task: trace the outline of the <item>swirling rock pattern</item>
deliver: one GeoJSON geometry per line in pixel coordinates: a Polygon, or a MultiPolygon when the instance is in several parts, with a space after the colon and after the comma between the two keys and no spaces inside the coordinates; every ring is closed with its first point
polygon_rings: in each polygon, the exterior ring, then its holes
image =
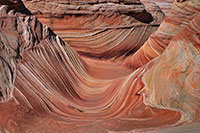
{"type": "MultiPolygon", "coordinates": [[[[1,73],[0,84],[1,97],[0,110],[0,131],[3,132],[90,132],[113,132],[118,131],[129,132],[137,132],[154,130],[157,128],[169,127],[199,120],[199,74],[200,28],[199,3],[192,0],[188,1],[184,6],[183,10],[180,8],[182,4],[175,2],[171,12],[176,9],[183,13],[182,20],[186,20],[182,23],[176,23],[169,25],[169,29],[173,29],[174,26],[178,27],[175,35],[173,30],[167,32],[173,34],[164,52],[160,51],[160,56],[151,61],[149,60],[137,69],[131,69],[116,62],[107,62],[86,57],[75,50],[69,44],[64,41],[49,28],[45,25],[41,24],[39,20],[26,9],[21,1],[8,1],[0,0],[0,35],[1,39],[0,56],[1,62],[0,69],[1,73]],[[189,19],[184,13],[186,8],[191,13],[189,19]]],[[[159,29],[164,29],[163,25],[167,22],[167,17],[159,29]]],[[[155,8],[146,10],[153,12],[155,8]]],[[[84,3],[89,1],[78,1],[84,3]]],[[[136,1],[138,5],[142,4],[136,1]]],[[[178,19],[173,22],[179,22],[178,19]]],[[[139,57],[143,58],[144,54],[139,57]]]]}
{"type": "Polygon", "coordinates": [[[43,0],[38,2],[33,1],[29,1],[25,2],[26,7],[31,10],[31,12],[37,16],[41,22],[46,24],[57,34],[81,55],[87,56],[100,59],[123,58],[132,54],[139,49],[153,32],[155,31],[162,21],[165,16],[157,5],[153,4],[145,6],[138,0],[104,0],[86,1],[82,0],[76,1],[51,1],[43,0]],[[153,9],[147,11],[146,8],[153,9]]]}
{"type": "Polygon", "coordinates": [[[152,104],[157,107],[162,108],[171,108],[182,111],[183,114],[182,121],[191,121],[199,118],[199,111],[200,107],[199,105],[200,101],[199,97],[200,85],[199,80],[200,82],[200,28],[199,30],[200,24],[200,14],[198,14],[183,31],[177,34],[172,40],[169,45],[161,56],[155,61],[153,66],[146,72],[143,78],[144,80],[146,92],[145,93],[146,97],[145,102],[148,104],[152,104]],[[156,82],[161,81],[163,82],[156,82]]]}
{"type": "Polygon", "coordinates": [[[189,23],[200,11],[199,7],[200,5],[199,1],[191,1],[179,2],[175,1],[173,6],[172,7],[172,8],[165,18],[163,22],[156,32],[152,34],[142,47],[131,57],[124,63],[127,66],[135,70],[139,67],[140,67],[149,62],[149,61],[162,54],[162,53],[168,45],[173,37],[182,30],[186,27],[187,27],[189,23]]]}

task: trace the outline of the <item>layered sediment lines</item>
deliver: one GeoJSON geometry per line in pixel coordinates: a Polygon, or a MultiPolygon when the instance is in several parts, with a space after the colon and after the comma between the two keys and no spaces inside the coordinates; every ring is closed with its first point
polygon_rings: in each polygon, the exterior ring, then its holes
{"type": "Polygon", "coordinates": [[[186,28],[181,32],[176,35],[171,41],[166,49],[160,57],[155,61],[153,66],[144,74],[143,80],[145,84],[144,92],[145,99],[145,103],[152,105],[156,107],[169,109],[170,108],[181,111],[183,115],[182,120],[185,121],[199,120],[200,102],[199,96],[200,88],[200,29],[200,13],[194,17],[194,18],[186,28]]]}
{"type": "Polygon", "coordinates": [[[34,14],[37,16],[42,23],[46,24],[57,34],[81,55],[87,56],[100,59],[101,58],[107,59],[120,57],[124,58],[127,56],[131,55],[141,47],[151,34],[155,31],[162,21],[164,17],[164,15],[160,9],[152,3],[149,7],[144,6],[139,0],[129,1],[123,0],[111,1],[107,0],[101,1],[64,1],[66,2],[58,1],[49,1],[43,0],[38,2],[30,1],[25,2],[26,7],[34,14]],[[153,10],[146,10],[148,8],[153,10]]]}
{"type": "MultiPolygon", "coordinates": [[[[43,25],[33,16],[21,13],[13,13],[12,8],[10,11],[9,5],[2,5],[1,12],[1,28],[2,50],[7,52],[14,49],[12,54],[6,53],[1,56],[13,60],[14,64],[6,60],[2,60],[9,65],[1,65],[2,71],[6,73],[2,80],[8,79],[12,81],[9,88],[1,88],[1,92],[8,92],[13,95],[6,95],[9,93],[2,93],[2,102],[9,101],[5,103],[1,103],[1,131],[20,132],[40,130],[43,132],[53,130],[57,132],[67,130],[71,132],[82,130],[88,132],[98,131],[99,132],[105,132],[112,130],[125,131],[140,128],[145,128],[147,124],[150,127],[158,126],[167,124],[173,124],[181,117],[178,112],[156,109],[149,106],[145,106],[142,101],[142,96],[136,94],[143,86],[141,79],[142,75],[148,68],[142,68],[131,74],[122,75],[117,78],[105,79],[100,79],[94,78],[88,70],[92,67],[85,62],[72,48],[51,31],[48,27],[43,25]],[[17,69],[7,72],[7,68],[12,68],[13,66],[17,69]],[[31,124],[33,119],[39,124],[31,124]],[[58,123],[63,128],[57,128],[58,123]],[[51,123],[51,127],[47,126],[43,126],[51,123]],[[9,92],[13,89],[13,93],[9,92]],[[8,55],[12,55],[10,58],[8,55]],[[18,55],[17,57],[14,53],[18,55]]],[[[107,71],[113,71],[113,67],[106,71],[101,70],[106,76],[107,71]]]]}
{"type": "MultiPolygon", "coordinates": [[[[104,62],[101,60],[94,60],[91,58],[85,58],[81,52],[76,49],[75,50],[45,25],[41,24],[40,21],[27,10],[20,1],[9,1],[5,2],[0,0],[0,51],[0,70],[1,74],[0,83],[1,98],[0,109],[0,132],[33,132],[37,131],[44,132],[93,132],[126,131],[149,131],[155,128],[168,127],[186,122],[191,122],[199,119],[199,74],[200,28],[199,3],[191,0],[184,5],[182,10],[176,3],[171,11],[171,16],[175,9],[183,11],[182,21],[175,20],[172,24],[168,25],[168,32],[173,34],[165,46],[166,50],[161,51],[158,57],[152,61],[148,60],[137,69],[132,70],[125,66],[121,66],[115,62],[104,62]],[[188,9],[186,13],[191,13],[189,17],[183,13],[188,9]],[[176,32],[173,30],[176,26],[176,32]]],[[[161,32],[164,28],[165,23],[171,17],[167,17],[157,32],[161,32]]],[[[146,55],[140,54],[140,59],[146,55]]],[[[162,34],[160,39],[166,38],[162,34]]],[[[84,3],[85,1],[78,1],[84,3]]]]}
{"type": "Polygon", "coordinates": [[[200,13],[200,5],[199,1],[189,1],[177,2],[175,1],[172,7],[172,8],[165,18],[163,22],[156,32],[152,34],[149,38],[139,50],[128,59],[127,60],[124,64],[134,70],[142,66],[147,63],[151,60],[162,54],[162,53],[168,45],[173,37],[182,30],[186,27],[187,27],[189,23],[196,15],[200,13]]]}

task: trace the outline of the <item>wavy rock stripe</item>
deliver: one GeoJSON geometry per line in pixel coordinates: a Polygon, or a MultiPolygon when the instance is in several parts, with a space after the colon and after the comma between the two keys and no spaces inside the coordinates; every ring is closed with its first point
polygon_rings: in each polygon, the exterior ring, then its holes
{"type": "Polygon", "coordinates": [[[163,20],[164,16],[159,7],[152,3],[146,6],[144,6],[141,2],[137,0],[131,1],[108,1],[76,1],[64,1],[49,1],[43,0],[38,2],[30,1],[25,2],[26,7],[32,11],[39,19],[42,23],[46,24],[57,34],[81,55],[102,59],[101,58],[107,59],[120,57],[124,58],[136,52],[144,43],[148,38],[157,28],[163,20]],[[146,8],[153,8],[147,11],[146,8]]]}
{"type": "Polygon", "coordinates": [[[77,69],[78,65],[72,64],[72,63],[69,58],[73,58],[71,60],[76,60],[77,56],[66,56],[70,49],[65,49],[60,43],[58,39],[53,46],[50,40],[44,40],[45,43],[39,44],[37,48],[24,54],[24,58],[19,66],[18,73],[14,84],[16,88],[14,95],[18,102],[41,113],[46,113],[50,119],[56,117],[56,120],[61,121],[68,125],[72,125],[80,126],[84,129],[86,125],[92,125],[97,120],[105,124],[99,127],[99,128],[104,131],[108,129],[113,130],[128,130],[136,128],[145,128],[145,123],[147,123],[149,127],[160,126],[167,124],[173,124],[180,119],[179,113],[169,111],[153,109],[154,108],[143,106],[142,97],[136,93],[144,86],[141,80],[142,75],[146,70],[143,68],[130,75],[121,77],[121,78],[110,80],[101,80],[92,78],[81,69],[83,68],[77,69]],[[124,123],[116,127],[116,120],[121,121],[124,123]],[[139,120],[143,123],[142,127],[138,123],[139,120]],[[131,122],[132,124],[126,124],[131,122]],[[131,126],[135,124],[135,126],[131,126]]]}
{"type": "Polygon", "coordinates": [[[169,12],[173,4],[174,0],[141,0],[142,3],[147,3],[152,2],[159,6],[162,11],[166,14],[169,12]]]}
{"type": "Polygon", "coordinates": [[[198,14],[183,31],[177,34],[172,40],[169,45],[161,56],[155,61],[153,66],[144,74],[143,80],[145,84],[144,93],[145,99],[145,103],[160,108],[164,108],[169,109],[178,110],[182,112],[182,121],[191,121],[199,119],[200,109],[200,101],[199,97],[200,87],[200,31],[200,14],[198,14]]]}
{"type": "MultiPolygon", "coordinates": [[[[115,57],[116,58],[122,56],[126,56],[133,53],[139,49],[147,39],[151,33],[157,29],[155,26],[155,28],[151,26],[146,25],[146,26],[142,25],[138,25],[130,28],[122,29],[110,29],[96,30],[91,33],[82,33],[85,35],[76,34],[78,35],[69,36],[69,33],[61,33],[62,38],[72,46],[79,54],[91,57],[103,58],[107,58],[107,59],[115,57]]],[[[61,34],[57,32],[58,36],[59,35],[61,34]]],[[[77,31],[74,32],[77,33],[77,31]]]]}
{"type": "Polygon", "coordinates": [[[162,54],[162,53],[170,42],[173,37],[187,26],[192,19],[200,12],[200,1],[191,0],[190,1],[178,2],[175,1],[170,11],[167,15],[163,22],[156,32],[152,34],[142,47],[125,62],[124,64],[134,70],[139,67],[142,66],[151,60],[162,54]]]}
{"type": "MultiPolygon", "coordinates": [[[[120,75],[116,78],[104,79],[95,78],[90,72],[90,68],[94,68],[92,64],[86,62],[66,43],[56,35],[46,26],[41,24],[36,17],[24,12],[15,12],[15,6],[21,4],[20,3],[4,3],[0,6],[1,18],[1,51],[3,60],[7,65],[1,65],[1,73],[5,72],[5,77],[1,77],[1,81],[8,80],[5,84],[10,86],[1,88],[1,91],[8,92],[12,95],[5,93],[1,96],[4,103],[0,103],[0,130],[3,132],[32,132],[36,131],[45,132],[50,132],[54,131],[59,132],[74,132],[78,131],[89,132],[127,131],[135,129],[174,125],[180,118],[180,113],[176,111],[157,109],[143,104],[142,96],[137,94],[144,86],[141,80],[144,73],[148,70],[151,65],[145,66],[128,75],[124,74],[120,75]],[[4,51],[8,53],[3,54],[4,51]]],[[[102,73],[106,75],[107,71],[113,71],[112,67],[106,71],[102,68],[102,73]]],[[[126,69],[121,66],[121,70],[126,69]]]]}

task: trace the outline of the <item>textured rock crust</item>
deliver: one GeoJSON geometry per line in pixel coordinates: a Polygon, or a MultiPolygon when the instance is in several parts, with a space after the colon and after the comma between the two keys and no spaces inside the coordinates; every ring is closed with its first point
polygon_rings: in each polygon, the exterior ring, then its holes
{"type": "MultiPolygon", "coordinates": [[[[80,40],[81,31],[63,30],[62,34],[68,34],[67,39],[63,40],[45,25],[41,23],[35,16],[26,9],[21,1],[10,1],[0,0],[0,89],[1,93],[0,114],[0,132],[60,132],[107,132],[111,131],[134,132],[141,132],[155,130],[159,128],[178,126],[188,122],[194,122],[199,121],[199,113],[200,105],[199,92],[200,86],[199,82],[200,68],[200,2],[195,0],[181,1],[175,1],[172,8],[159,28],[155,33],[151,35],[141,48],[137,52],[132,55],[126,55],[128,59],[116,58],[112,63],[110,60],[120,54],[120,51],[126,50],[130,43],[119,43],[121,39],[128,36],[133,37],[141,34],[141,39],[147,37],[152,31],[152,27],[151,23],[159,22],[153,16],[153,21],[147,25],[139,21],[132,17],[125,21],[128,16],[116,15],[123,18],[118,25],[117,23],[100,24],[108,21],[98,21],[101,17],[95,20],[94,25],[100,25],[105,28],[107,25],[117,26],[128,23],[125,27],[125,31],[111,31],[112,36],[105,31],[94,33],[95,29],[88,31],[88,39],[85,35],[87,30],[85,28],[80,40]],[[105,54],[104,52],[117,43],[121,49],[109,57],[107,61],[103,61],[98,58],[104,58],[115,51],[105,54]],[[138,24],[150,29],[147,34],[138,32],[148,32],[144,29],[134,27],[132,32],[127,29],[132,21],[134,25],[138,24]],[[92,45],[93,49],[86,48],[88,41],[94,39],[96,43],[92,45]],[[72,44],[73,41],[82,42],[86,45],[72,44]],[[99,45],[104,45],[101,50],[99,45]],[[100,50],[103,54],[97,54],[100,50]],[[124,65],[118,65],[123,61],[124,65]],[[75,45],[79,47],[74,50],[75,45]],[[101,40],[104,36],[106,39],[101,40]],[[107,42],[104,44],[99,42],[107,42]],[[95,56],[96,59],[90,57],[95,56]]],[[[61,5],[71,5],[74,13],[74,7],[87,5],[102,4],[104,9],[109,3],[116,4],[114,8],[120,8],[121,5],[129,6],[133,4],[140,6],[145,13],[149,13],[154,16],[161,11],[154,3],[147,2],[143,5],[138,1],[80,1],[64,3],[61,1],[55,6],[49,5],[44,1],[27,1],[27,8],[29,3],[39,3],[43,7],[49,8],[51,13],[61,5]]],[[[71,15],[67,20],[73,20],[72,27],[90,26],[91,22],[79,24],[77,20],[84,20],[85,16],[76,16],[71,15]]],[[[108,22],[115,18],[116,14],[111,12],[112,19],[109,18],[108,22]]],[[[139,41],[137,36],[134,41],[139,41]]],[[[140,45],[135,43],[130,46],[140,45]]],[[[109,12],[106,7],[105,13],[109,12]]],[[[132,42],[131,38],[126,40],[132,42]]],[[[70,25],[70,21],[65,24],[70,25]]]]}

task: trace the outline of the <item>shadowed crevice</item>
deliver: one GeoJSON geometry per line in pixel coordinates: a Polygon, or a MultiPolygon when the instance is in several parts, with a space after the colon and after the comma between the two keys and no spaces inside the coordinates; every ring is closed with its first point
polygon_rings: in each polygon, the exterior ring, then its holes
{"type": "Polygon", "coordinates": [[[135,19],[141,22],[149,24],[150,23],[153,21],[153,16],[149,13],[145,11],[141,13],[136,13],[138,14],[131,12],[130,11],[127,15],[134,17],[135,19]]]}

